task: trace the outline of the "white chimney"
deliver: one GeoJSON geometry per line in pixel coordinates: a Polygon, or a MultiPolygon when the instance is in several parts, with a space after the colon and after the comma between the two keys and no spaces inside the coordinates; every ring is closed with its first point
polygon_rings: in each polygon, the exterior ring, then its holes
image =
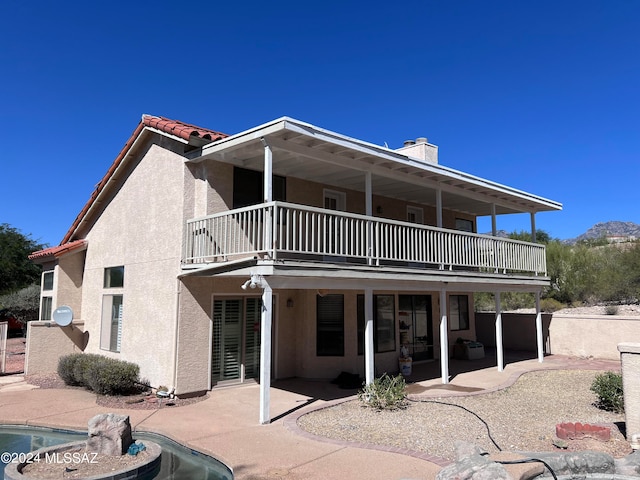
{"type": "Polygon", "coordinates": [[[409,157],[429,163],[438,163],[438,147],[428,143],[428,139],[425,137],[419,137],[415,140],[407,140],[404,142],[404,146],[396,150],[396,151],[408,156],[409,157]]]}

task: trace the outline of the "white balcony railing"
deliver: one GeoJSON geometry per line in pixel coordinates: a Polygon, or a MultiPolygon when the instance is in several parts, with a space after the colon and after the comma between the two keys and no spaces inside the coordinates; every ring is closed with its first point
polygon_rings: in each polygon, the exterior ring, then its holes
{"type": "Polygon", "coordinates": [[[546,276],[546,257],[543,245],[355,214],[280,202],[272,202],[233,210],[188,221],[185,230],[183,264],[197,264],[226,261],[251,256],[311,258],[315,260],[353,262],[375,265],[391,264],[395,265],[444,269],[466,269],[497,273],[523,273],[546,276]]]}

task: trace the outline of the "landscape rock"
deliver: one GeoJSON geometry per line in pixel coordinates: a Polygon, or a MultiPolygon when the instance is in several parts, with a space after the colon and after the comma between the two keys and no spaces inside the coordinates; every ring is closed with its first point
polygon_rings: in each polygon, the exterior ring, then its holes
{"type": "Polygon", "coordinates": [[[634,451],[634,452],[621,459],[615,459],[615,470],[617,474],[632,476],[636,476],[640,475],[640,451],[634,451]]]}
{"type": "MultiPolygon", "coordinates": [[[[601,452],[591,451],[582,451],[580,452],[573,452],[561,453],[549,452],[523,453],[523,455],[538,459],[544,460],[557,475],[569,475],[593,473],[605,473],[609,474],[616,473],[616,468],[614,458],[610,455],[601,452]]],[[[547,471],[544,476],[551,475],[547,471]]]]}
{"type": "Polygon", "coordinates": [[[129,416],[111,413],[107,414],[100,414],[91,418],[88,423],[88,431],[87,450],[96,453],[115,456],[124,455],[129,447],[133,442],[129,416]]]}
{"type": "Polygon", "coordinates": [[[442,469],[436,476],[436,480],[513,480],[505,468],[501,465],[490,460],[481,449],[474,445],[466,442],[459,441],[455,442],[456,454],[458,461],[442,469]]]}

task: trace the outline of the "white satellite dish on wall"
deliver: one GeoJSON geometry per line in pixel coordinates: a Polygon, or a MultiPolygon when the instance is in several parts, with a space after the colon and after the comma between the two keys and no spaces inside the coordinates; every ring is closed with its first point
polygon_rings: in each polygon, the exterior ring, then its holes
{"type": "Polygon", "coordinates": [[[66,326],[70,325],[73,319],[73,313],[72,309],[68,306],[60,306],[53,311],[52,318],[57,324],[61,326],[66,326]]]}

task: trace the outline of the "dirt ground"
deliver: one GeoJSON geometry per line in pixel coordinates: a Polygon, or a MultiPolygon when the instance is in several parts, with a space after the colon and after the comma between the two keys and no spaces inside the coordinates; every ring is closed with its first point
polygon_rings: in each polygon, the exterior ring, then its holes
{"type": "Polygon", "coordinates": [[[24,372],[25,352],[25,346],[26,338],[23,337],[7,338],[7,349],[5,359],[5,368],[4,372],[0,372],[0,374],[11,374],[22,373],[24,372]]]}

